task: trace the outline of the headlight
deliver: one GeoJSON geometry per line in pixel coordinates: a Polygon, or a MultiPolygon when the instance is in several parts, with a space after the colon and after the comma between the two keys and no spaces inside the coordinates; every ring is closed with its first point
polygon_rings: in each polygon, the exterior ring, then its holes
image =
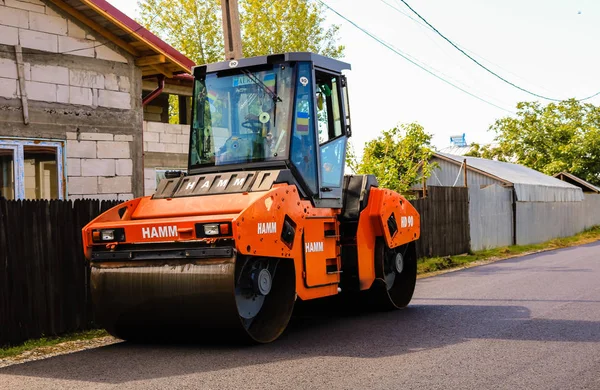
{"type": "Polygon", "coordinates": [[[205,224],[203,225],[204,233],[207,236],[212,236],[219,235],[219,224],[205,224]]]}
{"type": "Polygon", "coordinates": [[[115,236],[114,234],[114,230],[102,230],[100,231],[101,235],[101,240],[104,241],[114,241],[115,236]]]}
{"type": "Polygon", "coordinates": [[[197,238],[202,238],[209,237],[213,238],[220,237],[226,237],[231,235],[232,229],[231,222],[219,222],[217,223],[205,223],[207,224],[199,223],[195,224],[195,230],[197,238]]]}
{"type": "Polygon", "coordinates": [[[125,236],[125,232],[123,228],[114,228],[112,229],[100,229],[92,231],[92,241],[95,243],[118,242],[126,242],[125,236]]]}

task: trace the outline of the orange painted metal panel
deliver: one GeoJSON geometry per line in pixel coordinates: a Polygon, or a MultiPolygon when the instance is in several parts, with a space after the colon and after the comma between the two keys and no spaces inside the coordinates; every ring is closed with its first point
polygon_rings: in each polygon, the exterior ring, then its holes
{"type": "Polygon", "coordinates": [[[418,239],[420,232],[420,217],[415,208],[403,197],[394,191],[377,188],[371,188],[367,207],[361,212],[357,234],[357,242],[360,288],[364,290],[370,288],[375,279],[374,256],[376,237],[385,237],[386,243],[391,249],[418,239]],[[392,236],[386,222],[393,212],[399,229],[392,236]],[[412,223],[409,227],[409,216],[412,223]],[[403,221],[406,221],[406,226],[403,226],[403,221]]]}
{"type": "MultiPolygon", "coordinates": [[[[337,284],[320,287],[310,288],[306,286],[305,280],[312,270],[305,269],[303,258],[305,250],[302,237],[304,233],[312,236],[312,229],[319,228],[310,221],[320,221],[321,236],[323,233],[323,220],[310,218],[324,217],[333,222],[336,214],[332,209],[315,209],[309,201],[301,200],[295,186],[282,184],[275,186],[237,216],[233,222],[233,230],[237,248],[240,254],[258,256],[288,258],[295,263],[296,275],[296,287],[298,296],[305,300],[337,294],[337,284]],[[281,239],[281,231],[286,215],[296,224],[296,231],[293,243],[290,249],[281,239]]],[[[327,247],[331,251],[331,244],[327,247]]]]}
{"type": "Polygon", "coordinates": [[[309,287],[313,287],[339,283],[340,280],[339,273],[331,274],[327,274],[327,259],[333,259],[337,265],[338,252],[338,241],[336,237],[325,237],[325,224],[331,224],[337,221],[333,218],[328,219],[312,219],[306,220],[306,228],[304,238],[304,262],[306,270],[306,275],[305,284],[309,287]]]}
{"type": "MultiPolygon", "coordinates": [[[[339,273],[327,274],[327,265],[336,265],[340,270],[339,225],[337,218],[340,210],[314,208],[309,201],[301,199],[295,186],[279,183],[268,191],[260,192],[164,199],[139,198],[117,206],[98,217],[84,228],[83,237],[86,256],[90,258],[92,245],[108,245],[92,243],[92,233],[93,229],[120,228],[125,229],[126,243],[190,242],[195,240],[213,244],[216,238],[197,238],[195,232],[195,225],[199,223],[232,223],[231,237],[239,254],[244,255],[280,258],[284,261],[293,261],[296,272],[296,288],[298,297],[305,300],[338,294],[339,273]],[[282,230],[287,217],[296,228],[292,243],[282,241],[282,230]]],[[[388,246],[395,247],[414,240],[419,236],[420,219],[415,209],[402,196],[389,190],[372,188],[369,197],[369,203],[360,215],[356,240],[357,244],[360,288],[368,290],[375,278],[374,255],[376,237],[384,236],[388,246]],[[399,228],[392,236],[387,225],[387,220],[393,213],[399,228]]],[[[121,243],[109,243],[109,247],[118,247],[121,243]]]]}
{"type": "Polygon", "coordinates": [[[190,216],[227,214],[237,214],[254,202],[264,196],[266,192],[253,192],[249,193],[244,193],[209,195],[190,197],[159,199],[152,199],[148,197],[142,199],[132,215],[132,219],[165,218],[172,218],[190,216]]]}

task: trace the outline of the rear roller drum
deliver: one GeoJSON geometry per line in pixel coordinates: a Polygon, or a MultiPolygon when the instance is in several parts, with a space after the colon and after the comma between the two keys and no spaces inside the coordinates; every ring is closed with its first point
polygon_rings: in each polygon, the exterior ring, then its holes
{"type": "Polygon", "coordinates": [[[394,309],[406,307],[411,300],[414,292],[416,281],[417,267],[415,245],[411,243],[392,249],[388,247],[382,238],[378,238],[376,243],[374,259],[375,263],[376,279],[370,291],[370,303],[384,310],[394,309]]]}

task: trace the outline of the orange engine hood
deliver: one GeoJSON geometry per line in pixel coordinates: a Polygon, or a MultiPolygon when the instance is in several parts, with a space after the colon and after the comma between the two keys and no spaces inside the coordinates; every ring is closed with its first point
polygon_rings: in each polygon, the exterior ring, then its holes
{"type": "Polygon", "coordinates": [[[265,192],[251,192],[184,197],[180,198],[158,199],[153,199],[149,197],[142,198],[131,216],[132,220],[166,218],[175,218],[197,216],[205,216],[229,214],[238,214],[251,204],[257,200],[264,196],[265,192]]]}

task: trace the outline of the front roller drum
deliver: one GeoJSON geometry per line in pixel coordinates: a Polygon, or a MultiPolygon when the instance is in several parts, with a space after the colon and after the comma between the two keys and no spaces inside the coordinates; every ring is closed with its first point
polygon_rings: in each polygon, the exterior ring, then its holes
{"type": "Polygon", "coordinates": [[[375,266],[376,278],[371,288],[368,292],[368,296],[369,304],[380,310],[387,310],[403,308],[409,304],[412,298],[416,284],[417,268],[416,248],[414,242],[409,243],[393,249],[388,247],[382,237],[377,239],[375,249],[375,266]]]}
{"type": "Polygon", "coordinates": [[[92,263],[91,284],[96,320],[115,336],[127,340],[154,340],[158,339],[219,342],[250,342],[265,343],[275,340],[286,328],[293,310],[295,299],[295,274],[293,261],[286,259],[235,257],[222,259],[175,260],[171,261],[117,264],[113,263],[92,263]]]}

